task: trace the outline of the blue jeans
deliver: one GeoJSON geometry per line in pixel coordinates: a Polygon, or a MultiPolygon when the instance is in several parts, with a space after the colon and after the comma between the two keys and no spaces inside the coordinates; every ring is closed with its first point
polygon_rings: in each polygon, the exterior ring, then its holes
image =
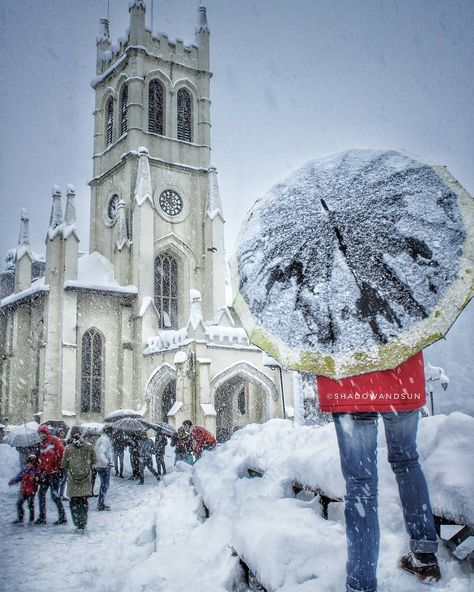
{"type": "Polygon", "coordinates": [[[110,468],[97,468],[97,473],[100,479],[100,488],[98,498],[98,506],[104,505],[105,501],[105,496],[110,484],[110,468]]]}
{"type": "MultiPolygon", "coordinates": [[[[357,591],[374,592],[377,586],[376,571],[379,549],[379,532],[377,495],[378,489],[377,464],[377,413],[345,413],[333,415],[339,447],[341,467],[346,484],[345,511],[348,555],[346,588],[348,592],[357,591]]],[[[435,553],[437,549],[437,538],[426,481],[418,461],[416,439],[419,410],[404,412],[380,412],[384,422],[388,452],[388,459],[397,481],[406,529],[410,537],[410,549],[416,553],[435,553]]]]}

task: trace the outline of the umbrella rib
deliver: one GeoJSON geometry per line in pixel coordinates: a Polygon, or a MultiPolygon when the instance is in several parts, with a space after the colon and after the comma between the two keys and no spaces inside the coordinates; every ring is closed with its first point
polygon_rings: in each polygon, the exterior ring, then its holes
{"type": "Polygon", "coordinates": [[[347,258],[347,247],[340,231],[334,222],[331,211],[323,198],[320,198],[321,204],[328,217],[334,231],[341,252],[346,262],[347,266],[355,281],[361,295],[360,302],[364,304],[366,308],[366,314],[372,313],[373,317],[369,319],[369,325],[374,336],[381,342],[386,342],[386,339],[380,331],[376,319],[376,309],[371,305],[378,303],[381,308],[381,312],[388,321],[393,320],[400,327],[401,323],[399,318],[386,299],[381,297],[377,290],[376,290],[365,281],[361,282],[355,273],[347,258]]]}

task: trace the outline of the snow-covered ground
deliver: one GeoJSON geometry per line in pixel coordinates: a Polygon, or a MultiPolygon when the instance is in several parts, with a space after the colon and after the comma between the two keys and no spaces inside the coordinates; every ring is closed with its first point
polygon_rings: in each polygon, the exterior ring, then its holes
{"type": "MultiPolygon", "coordinates": [[[[48,499],[48,522],[47,526],[13,525],[17,487],[8,487],[7,482],[17,471],[17,452],[6,445],[0,445],[0,590],[21,590],[25,592],[49,592],[58,590],[98,592],[243,592],[247,590],[237,554],[244,559],[265,587],[273,592],[342,592],[344,588],[345,541],[342,503],[331,503],[328,522],[320,517],[318,500],[292,496],[291,481],[321,486],[329,494],[340,497],[344,492],[333,426],[303,427],[281,420],[273,420],[263,425],[252,425],[235,433],[231,440],[190,467],[182,463],[159,484],[147,473],[144,486],[113,476],[107,500],[113,508],[110,512],[96,512],[94,499],[90,503],[88,535],[73,535],[73,525],[53,526],[57,511],[48,499]],[[248,478],[248,467],[263,469],[263,478],[248,478]],[[207,518],[204,505],[210,510],[207,518]]],[[[472,493],[474,489],[474,474],[471,467],[474,450],[474,419],[461,413],[427,418],[421,420],[419,438],[420,456],[425,468],[436,510],[473,520],[472,493]]],[[[379,592],[426,592],[426,587],[396,567],[399,556],[408,549],[395,482],[385,458],[386,453],[381,432],[379,450],[381,549],[379,568],[379,592]]],[[[474,574],[468,572],[466,564],[455,560],[442,545],[439,558],[444,579],[435,587],[438,591],[467,592],[474,589],[474,574]]],[[[172,453],[170,449],[166,460],[172,470],[172,453]]]]}

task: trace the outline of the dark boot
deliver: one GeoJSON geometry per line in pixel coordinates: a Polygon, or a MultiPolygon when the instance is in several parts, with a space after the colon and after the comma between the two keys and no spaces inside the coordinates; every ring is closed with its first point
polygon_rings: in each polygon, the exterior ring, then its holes
{"type": "Polygon", "coordinates": [[[404,556],[400,559],[400,567],[406,571],[417,576],[418,580],[429,583],[430,582],[436,582],[441,579],[441,575],[438,563],[436,558],[434,555],[430,556],[429,560],[425,562],[417,557],[414,553],[409,553],[408,555],[404,556]]]}

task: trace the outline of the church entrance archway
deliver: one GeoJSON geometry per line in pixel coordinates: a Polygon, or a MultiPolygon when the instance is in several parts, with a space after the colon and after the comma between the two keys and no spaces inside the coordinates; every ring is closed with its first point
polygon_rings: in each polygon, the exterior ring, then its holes
{"type": "Polygon", "coordinates": [[[176,401],[176,372],[169,364],[165,364],[154,372],[149,381],[146,388],[146,399],[150,401],[152,422],[157,422],[161,421],[168,422],[168,413],[176,401]]]}
{"type": "Polygon", "coordinates": [[[218,442],[224,442],[230,438],[235,430],[250,423],[261,423],[269,419],[269,397],[277,397],[277,392],[275,386],[269,378],[252,366],[244,362],[240,362],[219,373],[211,382],[211,391],[213,396],[216,413],[216,438],[218,442]]]}

